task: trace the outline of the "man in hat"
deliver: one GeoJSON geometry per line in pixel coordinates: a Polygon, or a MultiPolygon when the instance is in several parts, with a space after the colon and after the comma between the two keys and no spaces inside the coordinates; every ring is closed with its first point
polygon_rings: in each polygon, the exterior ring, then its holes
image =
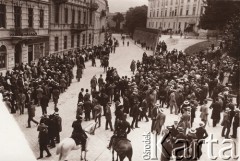
{"type": "Polygon", "coordinates": [[[53,116],[55,128],[54,136],[56,139],[56,143],[59,143],[60,141],[60,133],[62,130],[62,119],[59,115],[59,110],[60,109],[56,108],[54,110],[53,116]]]}
{"type": "Polygon", "coordinates": [[[151,126],[151,132],[155,131],[154,130],[154,128],[156,121],[156,120],[158,113],[158,109],[160,106],[159,102],[158,104],[157,102],[151,112],[152,125],[151,126]]]}
{"type": "Polygon", "coordinates": [[[216,126],[219,122],[220,121],[222,108],[220,102],[219,103],[219,98],[216,98],[215,103],[214,101],[210,107],[210,109],[212,109],[211,119],[213,120],[213,127],[217,127],[216,126]]]}
{"type": "Polygon", "coordinates": [[[83,102],[84,95],[83,97],[84,88],[81,88],[81,92],[80,90],[78,97],[78,102],[83,102]]]}
{"type": "Polygon", "coordinates": [[[169,99],[170,111],[171,115],[173,112],[173,105],[174,107],[176,116],[178,113],[178,109],[176,100],[175,91],[173,88],[170,92],[171,92],[170,96],[169,97],[170,101],[169,99]]]}
{"type": "Polygon", "coordinates": [[[40,124],[35,120],[34,121],[35,113],[35,104],[34,106],[33,101],[32,101],[27,104],[28,114],[28,124],[27,128],[31,128],[31,121],[35,123],[36,125],[40,124]]]}
{"type": "Polygon", "coordinates": [[[111,102],[109,102],[106,107],[106,111],[105,116],[106,119],[105,130],[108,130],[108,124],[110,127],[111,131],[113,131],[112,121],[111,108],[111,102]]]}
{"type": "MultiPolygon", "coordinates": [[[[164,142],[162,142],[162,143],[161,159],[159,160],[164,161],[170,161],[171,159],[172,154],[173,146],[171,142],[171,138],[169,134],[168,136],[169,133],[165,133],[163,139],[164,137],[164,142]]],[[[166,128],[169,130],[167,131],[171,131],[171,127],[166,128]]]]}
{"type": "Polygon", "coordinates": [[[47,109],[49,101],[49,97],[47,96],[45,92],[44,92],[41,98],[40,103],[42,110],[42,115],[45,114],[47,114],[47,109]]]}
{"type": "Polygon", "coordinates": [[[113,143],[113,139],[127,139],[127,135],[130,133],[131,129],[130,123],[126,120],[127,118],[127,114],[124,114],[123,120],[118,120],[118,123],[115,125],[117,125],[113,135],[110,140],[109,145],[107,148],[110,150],[113,143]]]}
{"type": "Polygon", "coordinates": [[[164,112],[162,108],[158,108],[158,114],[156,118],[155,128],[154,129],[156,130],[156,134],[159,135],[161,133],[162,127],[164,124],[166,119],[166,115],[162,112],[164,112]]]}
{"type": "Polygon", "coordinates": [[[134,127],[133,127],[135,123],[135,129],[136,128],[139,128],[138,125],[140,111],[139,108],[139,102],[135,100],[134,102],[134,106],[132,108],[132,113],[133,119],[131,124],[131,128],[134,128],[134,127]]]}
{"type": "Polygon", "coordinates": [[[178,127],[179,121],[175,120],[173,125],[171,126],[171,130],[170,130],[172,138],[175,139],[179,132],[178,131],[178,127]]]}
{"type": "MultiPolygon", "coordinates": [[[[102,107],[99,102],[97,102],[93,109],[94,110],[95,122],[98,122],[99,127],[98,125],[99,128],[101,125],[101,121],[102,111],[102,107]]],[[[105,115],[106,117],[106,112],[105,115]]]]}
{"type": "Polygon", "coordinates": [[[85,132],[82,128],[82,124],[81,126],[82,121],[82,117],[80,114],[78,117],[77,115],[77,120],[74,121],[72,125],[73,131],[71,137],[76,143],[76,145],[79,145],[81,142],[82,151],[85,151],[85,158],[86,156],[86,144],[88,136],[87,136],[85,132]]]}
{"type": "Polygon", "coordinates": [[[202,141],[208,137],[208,134],[205,128],[205,124],[204,122],[200,122],[199,125],[201,127],[196,128],[196,135],[198,140],[198,144],[199,152],[197,155],[197,157],[199,160],[202,154],[202,145],[204,142],[202,141]]]}
{"type": "Polygon", "coordinates": [[[233,124],[232,129],[233,133],[232,133],[231,137],[235,139],[237,138],[237,130],[240,125],[240,111],[237,107],[235,110],[235,115],[233,119],[233,124]]]}
{"type": "Polygon", "coordinates": [[[230,113],[230,109],[228,108],[226,108],[224,114],[223,115],[223,119],[221,125],[223,126],[222,131],[222,137],[225,137],[227,140],[229,137],[230,129],[231,125],[229,111],[230,113]],[[226,134],[225,132],[226,130],[226,134]]]}
{"type": "Polygon", "coordinates": [[[201,122],[202,120],[205,124],[206,127],[206,125],[208,120],[208,116],[209,112],[208,114],[207,100],[205,99],[203,102],[203,104],[200,109],[201,115],[200,113],[201,122]]]}
{"type": "Polygon", "coordinates": [[[51,154],[48,149],[47,146],[49,142],[48,130],[48,126],[43,123],[42,123],[38,126],[37,131],[39,131],[38,139],[39,139],[40,155],[37,159],[39,159],[43,158],[43,151],[45,150],[47,152],[47,156],[45,157],[50,157],[51,155],[51,154]]]}
{"type": "Polygon", "coordinates": [[[183,159],[184,151],[184,147],[186,147],[185,143],[186,145],[185,139],[186,141],[186,137],[184,133],[184,129],[182,127],[178,127],[178,132],[179,132],[174,141],[175,144],[173,146],[174,152],[173,150],[173,155],[177,156],[176,157],[176,160],[181,160],[182,157],[183,159]]]}

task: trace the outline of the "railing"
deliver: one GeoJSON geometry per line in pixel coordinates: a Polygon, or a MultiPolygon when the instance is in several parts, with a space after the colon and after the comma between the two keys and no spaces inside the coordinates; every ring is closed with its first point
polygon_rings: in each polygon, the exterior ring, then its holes
{"type": "Polygon", "coordinates": [[[99,7],[99,5],[95,2],[89,4],[90,6],[90,10],[93,11],[97,11],[99,7]]]}
{"type": "Polygon", "coordinates": [[[71,24],[71,31],[74,32],[79,32],[86,31],[88,29],[88,25],[86,24],[71,24]]]}
{"type": "Polygon", "coordinates": [[[11,28],[10,31],[10,36],[36,36],[37,34],[37,32],[32,28],[23,28],[25,29],[19,28],[11,28]]]}
{"type": "Polygon", "coordinates": [[[53,1],[57,4],[62,4],[68,2],[68,0],[55,0],[53,1]]]}

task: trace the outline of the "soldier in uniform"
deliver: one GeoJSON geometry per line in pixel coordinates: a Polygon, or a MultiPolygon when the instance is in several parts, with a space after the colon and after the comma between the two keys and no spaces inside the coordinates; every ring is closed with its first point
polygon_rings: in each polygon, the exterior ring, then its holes
{"type": "Polygon", "coordinates": [[[123,120],[119,120],[117,124],[115,125],[117,125],[115,131],[114,130],[114,135],[111,137],[109,145],[107,148],[110,150],[113,143],[113,139],[127,139],[127,135],[130,133],[131,129],[130,123],[127,120],[126,122],[127,114],[124,114],[124,116],[123,120]]]}

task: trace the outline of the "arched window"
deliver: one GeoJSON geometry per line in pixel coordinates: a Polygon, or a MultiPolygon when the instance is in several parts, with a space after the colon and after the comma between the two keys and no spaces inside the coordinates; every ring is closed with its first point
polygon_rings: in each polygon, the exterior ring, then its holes
{"type": "Polygon", "coordinates": [[[7,51],[5,46],[1,46],[0,49],[0,68],[5,68],[6,66],[6,59],[7,51]]]}

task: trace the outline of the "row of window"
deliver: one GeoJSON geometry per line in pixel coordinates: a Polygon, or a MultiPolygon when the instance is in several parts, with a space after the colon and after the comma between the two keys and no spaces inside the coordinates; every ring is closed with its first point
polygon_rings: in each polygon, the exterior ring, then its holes
{"type": "MultiPolygon", "coordinates": [[[[172,23],[170,22],[169,21],[167,26],[167,22],[149,22],[148,24],[148,28],[154,28],[159,29],[159,27],[162,27],[163,29],[167,29],[166,28],[175,30],[176,29],[181,29],[182,23],[183,22],[177,22],[179,23],[175,22],[172,23]]],[[[184,26],[184,30],[187,26],[189,24],[186,22],[185,21],[183,28],[184,26]]]]}
{"type": "MultiPolygon", "coordinates": [[[[59,49],[59,37],[55,37],[54,44],[55,44],[54,47],[55,51],[58,51],[59,49]]],[[[68,49],[68,36],[64,36],[63,43],[63,47],[64,49],[68,49]]],[[[75,36],[73,35],[71,35],[71,48],[74,48],[75,40],[75,36]]],[[[86,45],[86,36],[84,33],[82,36],[82,44],[83,46],[86,45]]],[[[88,39],[88,44],[92,44],[92,42],[94,38],[92,38],[92,34],[89,34],[88,39]]],[[[77,35],[77,47],[80,47],[80,35],[77,35]]]]}
{"type": "MultiPolygon", "coordinates": [[[[82,11],[80,10],[77,11],[74,9],[73,8],[70,13],[70,11],[68,8],[64,8],[64,23],[67,24],[69,23],[69,17],[70,15],[68,14],[71,13],[71,17],[72,19],[71,23],[74,24],[75,24],[75,23],[76,11],[77,13],[78,17],[77,18],[78,24],[81,24],[82,15],[82,11]]],[[[55,9],[55,23],[59,23],[60,17],[60,10],[59,6],[56,6],[55,9]]],[[[83,24],[87,24],[88,23],[87,21],[87,11],[83,11],[83,24]]],[[[90,22],[89,23],[92,24],[92,14],[89,14],[90,18],[89,16],[89,20],[90,22]]]]}
{"type": "MultiPolygon", "coordinates": [[[[14,24],[15,28],[20,28],[22,25],[22,8],[19,6],[14,6],[13,11],[14,24]]],[[[0,28],[6,28],[6,5],[2,4],[0,4],[0,28]]],[[[33,8],[28,8],[28,27],[31,28],[34,26],[34,13],[35,15],[33,8]]],[[[42,28],[44,27],[44,11],[45,10],[41,9],[37,12],[39,12],[39,27],[42,28]]]]}
{"type": "MultiPolygon", "coordinates": [[[[150,4],[151,9],[152,8],[158,6],[159,8],[161,3],[161,6],[168,6],[168,4],[169,0],[156,0],[150,4]]],[[[186,1],[187,1],[187,3],[193,2],[197,2],[198,0],[174,0],[170,0],[170,5],[173,5],[175,2],[176,5],[180,3],[182,4],[186,1]]],[[[203,0],[199,0],[200,1],[201,1],[203,0]]]]}
{"type": "MultiPolygon", "coordinates": [[[[175,16],[179,15],[176,13],[178,13],[178,9],[176,7],[173,11],[172,8],[170,8],[169,13],[168,15],[168,11],[166,8],[164,13],[164,8],[160,13],[158,9],[157,12],[153,11],[154,12],[150,11],[150,13],[149,17],[167,17],[169,14],[170,18],[171,16],[175,16]]],[[[189,10],[189,6],[187,6],[185,13],[186,16],[190,15],[189,10]]],[[[193,6],[192,13],[192,15],[196,15],[196,6],[193,6]]],[[[183,7],[180,8],[179,16],[183,16],[183,7]]],[[[203,12],[204,7],[202,5],[201,7],[200,14],[204,13],[203,12]]]]}
{"type": "Polygon", "coordinates": [[[5,68],[6,66],[6,60],[7,50],[5,46],[1,46],[0,49],[0,68],[5,68]]]}

